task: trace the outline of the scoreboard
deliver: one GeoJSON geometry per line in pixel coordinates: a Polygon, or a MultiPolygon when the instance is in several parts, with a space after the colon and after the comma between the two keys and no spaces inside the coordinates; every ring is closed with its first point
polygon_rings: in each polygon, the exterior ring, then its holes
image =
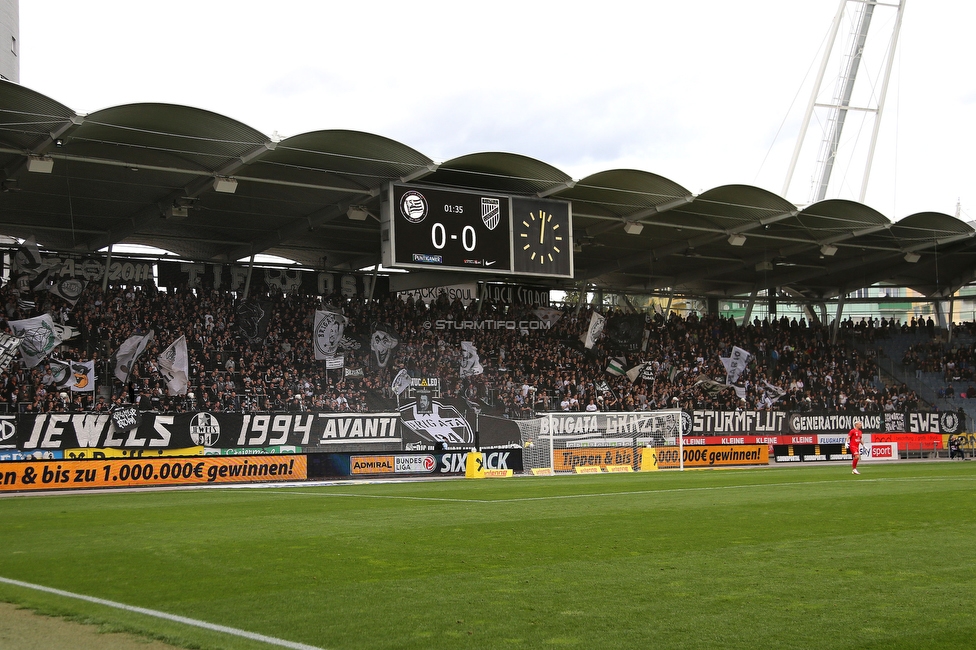
{"type": "Polygon", "coordinates": [[[496,274],[573,278],[573,255],[571,206],[568,202],[491,193],[398,184],[391,184],[383,201],[381,239],[384,266],[391,268],[457,270],[496,274]]]}

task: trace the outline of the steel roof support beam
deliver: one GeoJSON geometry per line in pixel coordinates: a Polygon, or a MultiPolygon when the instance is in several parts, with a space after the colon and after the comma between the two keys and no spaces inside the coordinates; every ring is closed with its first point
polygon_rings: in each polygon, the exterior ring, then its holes
{"type": "MultiPolygon", "coordinates": [[[[269,140],[241,156],[226,163],[214,172],[206,172],[186,170],[178,173],[196,174],[198,178],[181,190],[170,192],[155,205],[139,212],[124,221],[122,227],[108,230],[103,236],[90,239],[76,247],[87,252],[98,250],[111,244],[119,243],[160,217],[168,207],[178,200],[184,198],[195,198],[207,191],[212,191],[212,180],[216,175],[227,176],[274,150],[278,143],[269,140]]],[[[90,159],[86,162],[132,167],[132,163],[126,164],[120,161],[110,161],[98,159],[90,159]]]]}

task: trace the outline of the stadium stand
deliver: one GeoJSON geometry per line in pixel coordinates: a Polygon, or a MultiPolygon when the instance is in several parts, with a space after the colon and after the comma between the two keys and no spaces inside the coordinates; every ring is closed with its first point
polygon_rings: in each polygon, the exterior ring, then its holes
{"type": "Polygon", "coordinates": [[[116,287],[104,292],[92,282],[74,307],[53,294],[18,295],[11,283],[0,290],[8,321],[50,313],[55,321],[77,328],[78,336],[62,345],[57,356],[65,361],[96,361],[96,391],[73,394],[55,385],[49,362],[28,369],[17,359],[0,377],[0,410],[26,412],[105,411],[115,404],[134,403],[144,410],[182,412],[196,409],[216,412],[381,410],[395,404],[390,388],[393,376],[403,367],[414,377],[440,377],[442,396],[480,399],[509,418],[522,418],[543,410],[635,411],[668,408],[730,410],[851,411],[870,412],[918,409],[922,400],[908,381],[882,380],[878,360],[890,356],[885,346],[909,336],[921,338],[906,351],[903,365],[937,370],[956,383],[973,381],[973,346],[948,348],[928,337],[928,330],[886,321],[843,321],[838,342],[832,344],[829,328],[794,319],[756,320],[744,327],[720,316],[630,315],[613,309],[603,314],[611,324],[637,318],[644,338],[628,345],[607,335],[589,349],[583,344],[593,307],[564,307],[551,329],[438,329],[430,323],[499,318],[518,321],[532,317],[533,307],[441,299],[427,305],[386,295],[368,302],[341,297],[265,294],[259,298],[273,306],[265,340],[257,345],[240,336],[236,315],[241,300],[230,292],[207,289],[164,291],[151,287],[116,287]],[[345,368],[365,368],[361,378],[343,378],[341,371],[327,371],[315,358],[312,339],[312,314],[326,305],[346,316],[345,368]],[[186,396],[169,396],[157,364],[159,353],[182,334],[188,341],[190,386],[186,396]],[[111,357],[128,336],[154,330],[155,338],[136,364],[127,387],[113,377],[111,357]],[[371,363],[368,341],[371,323],[383,322],[400,337],[393,362],[382,368],[371,363]],[[722,362],[736,347],[753,354],[737,382],[739,392],[723,386],[727,372],[722,362]],[[473,341],[483,372],[462,378],[460,343],[473,341]],[[616,359],[619,371],[607,371],[611,359],[616,359]],[[622,373],[630,368],[635,380],[622,373]]]}

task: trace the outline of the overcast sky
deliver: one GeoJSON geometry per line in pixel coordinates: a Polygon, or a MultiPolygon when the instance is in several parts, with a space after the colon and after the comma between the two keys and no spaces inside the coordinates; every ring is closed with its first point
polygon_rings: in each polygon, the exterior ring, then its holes
{"type": "MultiPolygon", "coordinates": [[[[440,162],[476,151],[507,151],[543,160],[578,179],[604,169],[635,168],[666,176],[696,193],[725,184],[750,183],[780,194],[838,0],[559,1],[427,2],[169,1],[165,2],[24,0],[20,4],[20,83],[83,113],[127,103],[161,102],[193,106],[224,114],[267,134],[289,136],[314,130],[355,129],[396,139],[440,162]]],[[[866,202],[893,220],[924,210],[954,214],[960,200],[963,220],[976,220],[976,55],[973,51],[976,5],[972,0],[908,0],[866,202]]],[[[787,198],[799,205],[808,202],[817,146],[804,151],[787,198]]],[[[834,169],[844,186],[828,197],[857,198],[864,164],[845,158],[834,169]]],[[[871,34],[887,43],[895,12],[878,7],[871,34]]],[[[851,118],[844,130],[845,142],[866,143],[871,124],[851,118]]],[[[878,90],[882,55],[873,52],[858,75],[878,90]]],[[[824,126],[816,118],[810,128],[819,142],[824,126]]],[[[838,67],[832,64],[826,77],[835,79],[838,67]]],[[[839,42],[850,29],[845,21],[839,42]]]]}

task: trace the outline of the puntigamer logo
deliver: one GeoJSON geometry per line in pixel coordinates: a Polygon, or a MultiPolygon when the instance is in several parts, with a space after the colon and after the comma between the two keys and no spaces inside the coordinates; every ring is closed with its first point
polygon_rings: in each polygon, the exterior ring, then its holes
{"type": "Polygon", "coordinates": [[[439,255],[426,254],[418,253],[413,253],[413,261],[420,263],[430,263],[439,264],[443,263],[443,256],[439,255]]]}

